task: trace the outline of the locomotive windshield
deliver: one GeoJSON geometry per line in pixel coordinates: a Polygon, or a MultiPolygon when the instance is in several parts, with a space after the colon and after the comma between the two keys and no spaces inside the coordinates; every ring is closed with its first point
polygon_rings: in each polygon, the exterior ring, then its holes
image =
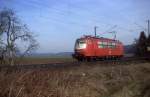
{"type": "Polygon", "coordinates": [[[75,45],[75,49],[85,49],[86,47],[86,42],[82,40],[77,40],[75,45]]]}

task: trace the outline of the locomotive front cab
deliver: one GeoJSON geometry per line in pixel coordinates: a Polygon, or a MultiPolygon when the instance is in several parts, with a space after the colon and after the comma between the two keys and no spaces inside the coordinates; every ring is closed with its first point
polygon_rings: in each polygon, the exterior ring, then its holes
{"type": "Polygon", "coordinates": [[[86,48],[87,45],[85,40],[77,40],[75,44],[75,50],[87,49],[86,48]]]}
{"type": "Polygon", "coordinates": [[[77,39],[75,43],[74,52],[73,56],[72,54],[73,58],[78,59],[82,58],[83,56],[84,58],[86,47],[87,49],[87,44],[86,40],[82,39],[77,39]]]}

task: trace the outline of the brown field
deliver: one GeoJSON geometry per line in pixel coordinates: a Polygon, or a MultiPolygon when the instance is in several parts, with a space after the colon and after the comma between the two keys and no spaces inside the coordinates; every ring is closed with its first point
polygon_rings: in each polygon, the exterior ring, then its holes
{"type": "Polygon", "coordinates": [[[22,59],[16,59],[15,62],[17,64],[25,64],[23,65],[30,64],[46,64],[57,63],[70,62],[76,61],[71,57],[26,57],[22,59]]]}
{"type": "Polygon", "coordinates": [[[9,70],[0,69],[0,97],[150,97],[150,62],[146,62],[142,63],[128,63],[128,65],[113,65],[119,63],[112,63],[106,67],[105,64],[96,64],[92,63],[87,65],[84,63],[80,66],[70,68],[48,69],[23,70],[13,70],[9,69],[9,70]]]}

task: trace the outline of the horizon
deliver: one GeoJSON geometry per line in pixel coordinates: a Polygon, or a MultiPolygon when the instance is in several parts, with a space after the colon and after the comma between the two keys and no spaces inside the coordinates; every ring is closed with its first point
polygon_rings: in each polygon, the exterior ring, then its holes
{"type": "Polygon", "coordinates": [[[115,36],[112,34],[106,32],[115,31],[117,32],[117,40],[120,40],[124,45],[128,45],[133,43],[135,38],[139,37],[141,31],[145,31],[147,35],[146,20],[150,19],[150,14],[149,10],[150,6],[150,1],[148,0],[125,0],[127,1],[119,0],[112,1],[110,0],[75,0],[77,1],[65,0],[56,1],[54,0],[45,0],[41,1],[37,0],[28,0],[24,1],[12,0],[0,0],[1,6],[0,7],[1,11],[4,8],[9,8],[14,10],[23,23],[27,24],[30,30],[33,31],[40,46],[38,50],[35,52],[40,53],[50,53],[69,52],[73,52],[74,44],[76,39],[81,37],[83,35],[94,35],[94,26],[98,26],[97,30],[97,34],[103,37],[109,38],[113,38],[115,36]]]}

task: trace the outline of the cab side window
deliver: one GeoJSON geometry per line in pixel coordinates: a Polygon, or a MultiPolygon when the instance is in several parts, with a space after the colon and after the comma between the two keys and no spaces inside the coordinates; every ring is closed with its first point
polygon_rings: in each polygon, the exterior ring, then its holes
{"type": "Polygon", "coordinates": [[[117,44],[114,42],[107,42],[101,41],[99,42],[98,43],[98,48],[116,48],[117,44]]]}
{"type": "Polygon", "coordinates": [[[114,41],[112,44],[112,48],[116,48],[116,43],[114,41]]]}
{"type": "Polygon", "coordinates": [[[101,42],[98,42],[98,48],[103,48],[103,42],[99,41],[101,42]]]}
{"type": "Polygon", "coordinates": [[[108,44],[108,48],[116,48],[116,43],[114,42],[109,42],[108,44]]]}
{"type": "Polygon", "coordinates": [[[98,48],[107,48],[108,47],[108,43],[106,42],[101,41],[99,42],[98,43],[98,48]]]}
{"type": "Polygon", "coordinates": [[[103,47],[106,48],[108,47],[108,43],[107,42],[103,42],[103,47]]]}

